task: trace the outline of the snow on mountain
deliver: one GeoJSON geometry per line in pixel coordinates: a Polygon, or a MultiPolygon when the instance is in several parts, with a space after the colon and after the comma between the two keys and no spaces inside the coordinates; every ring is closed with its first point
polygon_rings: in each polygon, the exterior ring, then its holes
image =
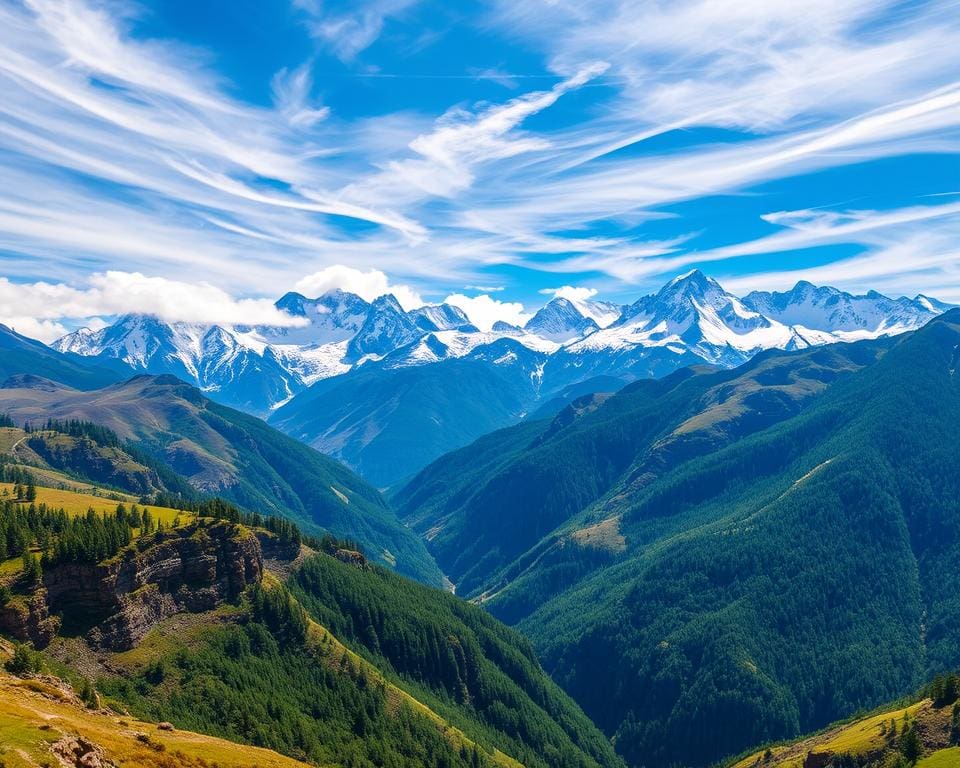
{"type": "Polygon", "coordinates": [[[625,307],[605,302],[556,297],[546,304],[522,328],[500,321],[488,332],[480,332],[461,309],[447,304],[429,305],[406,312],[391,294],[370,303],[353,294],[336,290],[314,299],[288,292],[275,306],[308,322],[298,328],[228,327],[166,322],[149,316],[127,315],[101,330],[80,329],[51,345],[60,352],[120,361],[138,371],[173,374],[195,384],[223,402],[259,414],[268,413],[318,381],[349,372],[354,366],[374,363],[385,371],[467,357],[498,366],[533,354],[538,362],[530,369],[556,389],[597,375],[625,379],[664,375],[679,367],[699,362],[725,366],[740,364],[764,348],[792,349],[899,333],[916,328],[951,306],[926,296],[892,299],[875,292],[859,296],[802,282],[786,292],[754,292],[741,299],[725,291],[718,283],[696,270],[671,280],[659,291],[625,307]]]}
{"type": "Polygon", "coordinates": [[[581,315],[594,321],[599,328],[605,328],[617,321],[620,317],[624,309],[621,305],[610,302],[578,299],[570,299],[571,302],[581,315]]]}
{"type": "Polygon", "coordinates": [[[382,357],[395,349],[405,346],[419,339],[423,333],[413,318],[404,311],[394,296],[388,294],[378,298],[370,305],[370,309],[364,322],[348,344],[347,353],[350,358],[358,360],[371,356],[377,358],[382,357]]]}
{"type": "Polygon", "coordinates": [[[800,330],[820,331],[829,334],[833,340],[849,341],[899,333],[918,328],[949,307],[926,297],[892,299],[873,291],[863,295],[855,295],[829,287],[818,287],[801,280],[792,290],[784,292],[752,292],[743,299],[746,305],[772,319],[800,330]]]}
{"type": "Polygon", "coordinates": [[[395,350],[383,360],[388,367],[395,368],[470,356],[476,349],[483,349],[505,338],[509,338],[528,351],[546,354],[551,354],[559,349],[561,344],[528,332],[511,325],[508,333],[455,330],[439,331],[427,334],[409,346],[395,350]]]}
{"type": "Polygon", "coordinates": [[[622,351],[640,347],[646,348],[661,347],[677,354],[691,352],[706,361],[723,364],[736,364],[760,349],[785,346],[792,337],[790,329],[750,309],[738,298],[728,293],[715,281],[696,270],[671,280],[656,294],[642,298],[626,308],[615,323],[565,347],[566,353],[574,355],[580,352],[594,353],[601,350],[622,351]]]}
{"type": "Polygon", "coordinates": [[[558,297],[551,300],[530,319],[524,327],[527,332],[555,342],[567,342],[584,336],[595,331],[600,327],[596,321],[582,313],[578,307],[567,298],[558,297]]]}
{"type": "Polygon", "coordinates": [[[918,294],[913,300],[917,305],[933,313],[941,314],[952,309],[958,305],[949,304],[921,294],[918,294]]]}
{"type": "Polygon", "coordinates": [[[408,314],[420,329],[426,332],[435,331],[444,331],[458,329],[473,331],[477,330],[471,323],[466,314],[458,307],[447,304],[427,305],[411,310],[408,314]]]}
{"type": "Polygon", "coordinates": [[[300,294],[292,292],[286,294],[275,303],[276,307],[290,315],[308,319],[308,325],[290,328],[259,327],[256,332],[265,340],[272,343],[302,345],[322,345],[350,340],[358,332],[368,316],[371,305],[357,295],[339,290],[335,290],[318,298],[309,299],[300,294]]]}
{"type": "Polygon", "coordinates": [[[271,345],[271,350],[283,367],[297,376],[304,385],[309,386],[319,380],[344,373],[351,369],[351,365],[345,362],[348,340],[320,345],[299,346],[295,345],[271,345]]]}

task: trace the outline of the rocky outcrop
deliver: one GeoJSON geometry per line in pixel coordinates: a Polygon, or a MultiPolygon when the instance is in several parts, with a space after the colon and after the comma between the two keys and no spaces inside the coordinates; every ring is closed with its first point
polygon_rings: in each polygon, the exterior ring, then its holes
{"type": "Polygon", "coordinates": [[[28,595],[19,595],[9,600],[0,610],[0,634],[15,638],[23,642],[32,642],[36,648],[43,648],[55,637],[60,625],[59,618],[50,617],[46,589],[38,589],[28,595]]]}
{"type": "Polygon", "coordinates": [[[282,538],[272,532],[261,529],[256,531],[256,536],[259,542],[264,558],[281,561],[290,561],[296,559],[300,553],[301,546],[300,542],[282,538]]]}
{"type": "Polygon", "coordinates": [[[61,739],[51,746],[51,751],[62,766],[73,766],[77,768],[112,768],[115,764],[106,758],[103,749],[99,746],[81,736],[64,735],[61,739]]]}
{"type": "Polygon", "coordinates": [[[333,556],[338,560],[346,564],[354,566],[363,569],[367,569],[367,561],[363,554],[357,551],[341,548],[334,550],[333,556]]]}
{"type": "Polygon", "coordinates": [[[47,570],[44,575],[48,603],[53,612],[63,612],[68,622],[83,622],[88,639],[93,645],[116,650],[130,649],[159,621],[180,611],[196,612],[209,610],[226,601],[236,598],[245,587],[260,580],[263,570],[263,554],[257,536],[247,529],[227,522],[216,522],[205,525],[197,524],[144,537],[112,559],[98,564],[64,564],[47,570]]]}

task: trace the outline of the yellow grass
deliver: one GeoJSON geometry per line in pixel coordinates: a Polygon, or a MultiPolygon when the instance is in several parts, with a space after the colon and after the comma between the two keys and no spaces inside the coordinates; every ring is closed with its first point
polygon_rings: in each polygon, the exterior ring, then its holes
{"type": "Polygon", "coordinates": [[[626,548],[626,541],[619,528],[620,519],[618,515],[592,525],[573,531],[570,535],[571,539],[581,547],[599,549],[614,552],[623,552],[626,548]]]}
{"type": "Polygon", "coordinates": [[[904,714],[908,711],[912,718],[918,709],[923,705],[922,701],[907,708],[885,713],[856,722],[844,728],[818,746],[819,749],[838,753],[842,752],[854,755],[870,751],[882,745],[885,739],[880,729],[892,719],[897,721],[898,727],[902,725],[904,714]]]}
{"type": "Polygon", "coordinates": [[[26,433],[22,429],[5,427],[0,429],[0,453],[10,453],[15,445],[23,439],[26,433]]]}
{"type": "MultiPolygon", "coordinates": [[[[88,493],[38,486],[36,504],[44,503],[54,509],[63,509],[70,515],[86,514],[87,510],[93,508],[97,513],[114,512],[119,502],[115,500],[88,493]]],[[[141,508],[149,509],[155,521],[162,521],[167,525],[179,516],[184,523],[191,517],[191,513],[164,507],[146,505],[141,508]]],[[[13,485],[9,483],[0,483],[0,498],[14,498],[13,485]],[[4,489],[8,495],[2,496],[4,489]]],[[[128,496],[129,500],[124,502],[128,506],[134,500],[128,496]]]]}
{"type": "Polygon", "coordinates": [[[33,685],[0,672],[0,758],[7,768],[32,768],[57,764],[50,747],[64,736],[80,736],[103,749],[107,758],[118,765],[145,768],[199,768],[214,763],[227,768],[306,768],[304,764],[265,749],[240,745],[217,738],[184,731],[160,731],[156,725],[129,718],[89,711],[49,686],[33,685]],[[138,739],[137,734],[145,734],[147,742],[138,739]]]}
{"type": "MultiPolygon", "coordinates": [[[[908,712],[912,720],[924,711],[929,711],[931,703],[927,700],[899,709],[872,716],[846,725],[838,726],[818,735],[791,745],[773,747],[771,751],[773,760],[767,764],[763,760],[764,749],[736,763],[732,768],[751,768],[758,765],[779,768],[802,768],[806,756],[809,752],[858,755],[881,750],[885,742],[885,736],[881,729],[885,729],[893,718],[898,727],[902,727],[904,715],[908,712]]],[[[942,768],[935,764],[933,768],[942,768]]],[[[953,765],[960,766],[960,762],[953,765]]]]}
{"type": "Polygon", "coordinates": [[[960,764],[960,747],[953,747],[946,749],[940,750],[918,762],[915,768],[957,768],[960,764]]]}

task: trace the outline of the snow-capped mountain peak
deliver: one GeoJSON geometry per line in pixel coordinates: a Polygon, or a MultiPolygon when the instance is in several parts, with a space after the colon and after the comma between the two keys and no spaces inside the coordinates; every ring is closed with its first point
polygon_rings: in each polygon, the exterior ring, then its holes
{"type": "Polygon", "coordinates": [[[818,287],[801,280],[791,290],[783,292],[753,292],[744,297],[744,303],[753,310],[780,323],[830,334],[833,340],[849,340],[890,334],[918,327],[949,307],[941,302],[923,301],[925,297],[892,299],[872,290],[862,295],[855,295],[830,287],[818,287]]]}
{"type": "Polygon", "coordinates": [[[552,341],[563,343],[582,337],[597,330],[599,326],[592,318],[584,315],[573,302],[566,298],[557,297],[551,300],[534,315],[524,326],[524,330],[552,341]]]}
{"type": "Polygon", "coordinates": [[[458,329],[471,329],[476,330],[463,310],[458,307],[448,304],[439,304],[437,305],[426,305],[412,310],[408,313],[414,320],[418,327],[427,332],[432,331],[442,331],[458,329]]]}
{"type": "Polygon", "coordinates": [[[381,357],[396,349],[407,345],[420,338],[424,334],[414,320],[406,313],[393,295],[387,294],[378,298],[371,304],[367,315],[362,325],[350,341],[347,350],[349,357],[356,360],[369,356],[381,357]]]}
{"type": "Polygon", "coordinates": [[[316,298],[288,292],[275,303],[278,309],[307,322],[297,327],[233,327],[168,322],[146,315],[126,315],[102,330],[81,329],[52,344],[58,351],[122,362],[138,371],[174,375],[192,382],[228,404],[264,415],[321,379],[348,373],[355,365],[373,363],[386,370],[437,363],[453,358],[468,358],[503,366],[507,360],[536,360],[535,376],[565,386],[596,376],[631,378],[663,375],[683,365],[702,362],[726,366],[738,365],[764,348],[794,349],[893,334],[915,329],[951,306],[927,296],[893,299],[872,291],[859,296],[802,281],[784,292],[754,292],[740,299],[697,269],[668,281],[660,290],[625,307],[600,301],[554,297],[521,328],[498,320],[487,333],[477,330],[462,309],[447,304],[429,305],[406,312],[393,295],[383,295],[372,302],[338,289],[316,298]]]}
{"type": "Polygon", "coordinates": [[[306,319],[309,323],[305,326],[285,328],[260,327],[255,330],[266,340],[284,344],[319,345],[349,340],[356,334],[364,322],[370,310],[370,304],[357,295],[339,290],[334,290],[314,299],[310,299],[296,292],[287,293],[275,303],[276,307],[290,315],[306,319]]]}

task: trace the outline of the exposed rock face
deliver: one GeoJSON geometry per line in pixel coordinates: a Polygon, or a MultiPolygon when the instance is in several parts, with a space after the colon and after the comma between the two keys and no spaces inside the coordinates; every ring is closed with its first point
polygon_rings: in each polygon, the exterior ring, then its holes
{"type": "Polygon", "coordinates": [[[49,569],[44,575],[48,603],[55,612],[62,611],[76,620],[95,625],[86,633],[92,645],[118,650],[130,649],[159,621],[180,611],[205,611],[235,597],[248,585],[261,579],[263,568],[263,556],[258,538],[246,529],[226,522],[217,522],[204,526],[194,525],[145,537],[113,559],[95,565],[68,564],[49,569]]]}
{"type": "Polygon", "coordinates": [[[284,540],[268,531],[258,530],[256,533],[262,552],[264,558],[285,561],[290,561],[296,559],[300,553],[300,543],[289,540],[284,540]]]}
{"type": "Polygon", "coordinates": [[[55,637],[60,625],[59,619],[49,615],[46,589],[38,589],[32,595],[15,597],[0,609],[0,633],[17,639],[24,642],[32,642],[36,648],[43,648],[55,637]]]}
{"type": "Polygon", "coordinates": [[[835,756],[832,752],[826,751],[810,751],[807,755],[803,763],[803,768],[825,768],[832,760],[835,756]]]}
{"type": "Polygon", "coordinates": [[[339,548],[332,554],[336,559],[346,564],[355,566],[361,569],[365,569],[367,565],[366,559],[362,553],[354,550],[339,548]]]}

